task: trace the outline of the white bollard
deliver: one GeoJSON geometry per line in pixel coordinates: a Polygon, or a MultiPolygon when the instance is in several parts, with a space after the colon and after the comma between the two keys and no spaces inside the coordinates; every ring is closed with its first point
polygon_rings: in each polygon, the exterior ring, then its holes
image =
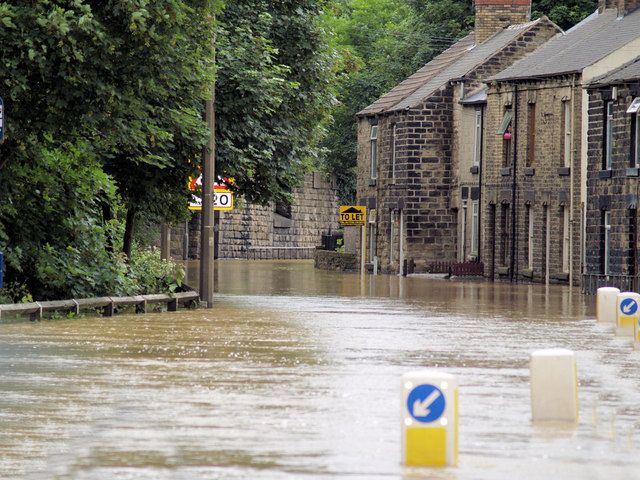
{"type": "Polygon", "coordinates": [[[598,322],[605,322],[615,324],[616,322],[617,297],[620,292],[619,288],[609,287],[602,287],[597,290],[597,295],[596,316],[598,322]]]}
{"type": "Polygon", "coordinates": [[[402,460],[404,464],[411,466],[456,466],[458,461],[458,390],[456,378],[452,375],[435,371],[425,370],[410,372],[402,376],[402,408],[401,412],[402,428],[402,460]]]}
{"type": "Polygon", "coordinates": [[[639,316],[640,294],[633,292],[623,292],[617,295],[617,309],[616,334],[623,336],[634,336],[634,326],[638,321],[639,316]]]}
{"type": "Polygon", "coordinates": [[[556,421],[577,422],[579,417],[577,365],[574,352],[566,349],[549,349],[532,352],[530,361],[532,421],[556,421]]]}

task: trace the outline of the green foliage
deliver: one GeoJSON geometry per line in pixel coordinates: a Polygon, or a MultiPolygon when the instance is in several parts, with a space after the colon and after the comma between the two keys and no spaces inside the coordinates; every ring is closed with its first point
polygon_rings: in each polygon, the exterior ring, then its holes
{"type": "Polygon", "coordinates": [[[135,294],[147,294],[161,292],[175,292],[182,286],[185,276],[185,271],[182,266],[171,261],[165,261],[161,259],[159,250],[154,248],[142,249],[135,247],[130,264],[130,275],[135,285],[135,294]]]}
{"type": "Polygon", "coordinates": [[[25,284],[21,284],[16,282],[12,282],[5,285],[4,288],[0,289],[0,304],[23,303],[28,303],[33,301],[33,298],[31,294],[25,284]]]}
{"type": "Polygon", "coordinates": [[[218,79],[216,87],[217,171],[221,174],[235,179],[237,190],[250,202],[286,201],[292,187],[298,184],[304,173],[317,163],[319,145],[332,101],[331,57],[325,41],[325,34],[319,19],[322,1],[298,1],[236,0],[227,2],[219,21],[218,38],[218,79]]]}
{"type": "Polygon", "coordinates": [[[543,15],[547,16],[564,30],[568,29],[582,20],[595,11],[598,5],[597,0],[563,0],[561,3],[554,0],[534,0],[532,6],[532,18],[537,18],[543,15]]]}

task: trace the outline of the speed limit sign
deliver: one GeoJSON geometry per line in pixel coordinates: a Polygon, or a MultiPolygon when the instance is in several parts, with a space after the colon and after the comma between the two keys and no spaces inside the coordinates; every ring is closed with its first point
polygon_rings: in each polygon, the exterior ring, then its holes
{"type": "MultiPolygon", "coordinates": [[[[228,211],[233,210],[234,207],[233,192],[226,189],[215,189],[213,197],[214,205],[214,210],[219,211],[228,211]]],[[[194,194],[188,208],[193,211],[202,211],[202,201],[200,196],[194,194]]]]}
{"type": "Polygon", "coordinates": [[[233,210],[233,193],[229,190],[220,190],[216,189],[213,196],[214,200],[214,210],[219,210],[224,211],[233,210]]]}

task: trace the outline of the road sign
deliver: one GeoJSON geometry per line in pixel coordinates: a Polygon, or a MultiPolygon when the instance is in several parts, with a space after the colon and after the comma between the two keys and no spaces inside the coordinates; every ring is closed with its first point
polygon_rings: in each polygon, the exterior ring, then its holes
{"type": "Polygon", "coordinates": [[[0,142],[4,141],[5,127],[4,106],[4,102],[1,96],[0,98],[0,142]]]}
{"type": "Polygon", "coordinates": [[[423,423],[430,423],[439,419],[443,414],[445,410],[446,404],[445,396],[439,388],[434,385],[428,384],[423,384],[415,387],[410,393],[407,399],[407,409],[411,416],[417,421],[423,423]]]}
{"type": "MultiPolygon", "coordinates": [[[[221,179],[220,176],[214,185],[214,193],[213,202],[215,211],[229,211],[234,209],[234,201],[233,192],[227,188],[228,186],[233,183],[232,180],[226,179],[221,179]]],[[[193,211],[202,211],[202,200],[199,194],[194,194],[188,208],[193,211]]],[[[192,177],[189,178],[189,189],[192,191],[197,191],[202,189],[202,174],[196,178],[192,177]]]]}
{"type": "Polygon", "coordinates": [[[620,310],[623,315],[634,315],[638,310],[638,304],[635,299],[631,298],[625,298],[620,304],[620,310]]]}
{"type": "MultiPolygon", "coordinates": [[[[214,210],[219,211],[231,211],[234,207],[234,203],[233,192],[229,190],[216,189],[213,198],[214,210]]],[[[192,200],[188,208],[193,211],[202,211],[202,200],[200,196],[192,195],[192,200]]]]}
{"type": "Polygon", "coordinates": [[[340,206],[340,224],[343,226],[364,226],[366,223],[366,207],[362,206],[340,206]]]}

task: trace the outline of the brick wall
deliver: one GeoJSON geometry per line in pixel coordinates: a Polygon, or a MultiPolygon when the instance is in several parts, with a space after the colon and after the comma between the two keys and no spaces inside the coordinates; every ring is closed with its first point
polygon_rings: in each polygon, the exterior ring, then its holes
{"type": "Polygon", "coordinates": [[[632,115],[625,112],[635,97],[640,96],[640,81],[632,84],[620,85],[617,89],[617,98],[613,99],[611,87],[589,90],[589,103],[588,156],[587,185],[586,264],[585,273],[590,276],[603,274],[604,258],[603,212],[610,212],[610,236],[609,274],[615,276],[633,275],[638,273],[637,207],[639,190],[638,171],[634,166],[631,151],[631,142],[634,137],[632,130],[632,115]],[[613,135],[612,168],[608,170],[604,168],[606,102],[613,101],[613,135]]]}

